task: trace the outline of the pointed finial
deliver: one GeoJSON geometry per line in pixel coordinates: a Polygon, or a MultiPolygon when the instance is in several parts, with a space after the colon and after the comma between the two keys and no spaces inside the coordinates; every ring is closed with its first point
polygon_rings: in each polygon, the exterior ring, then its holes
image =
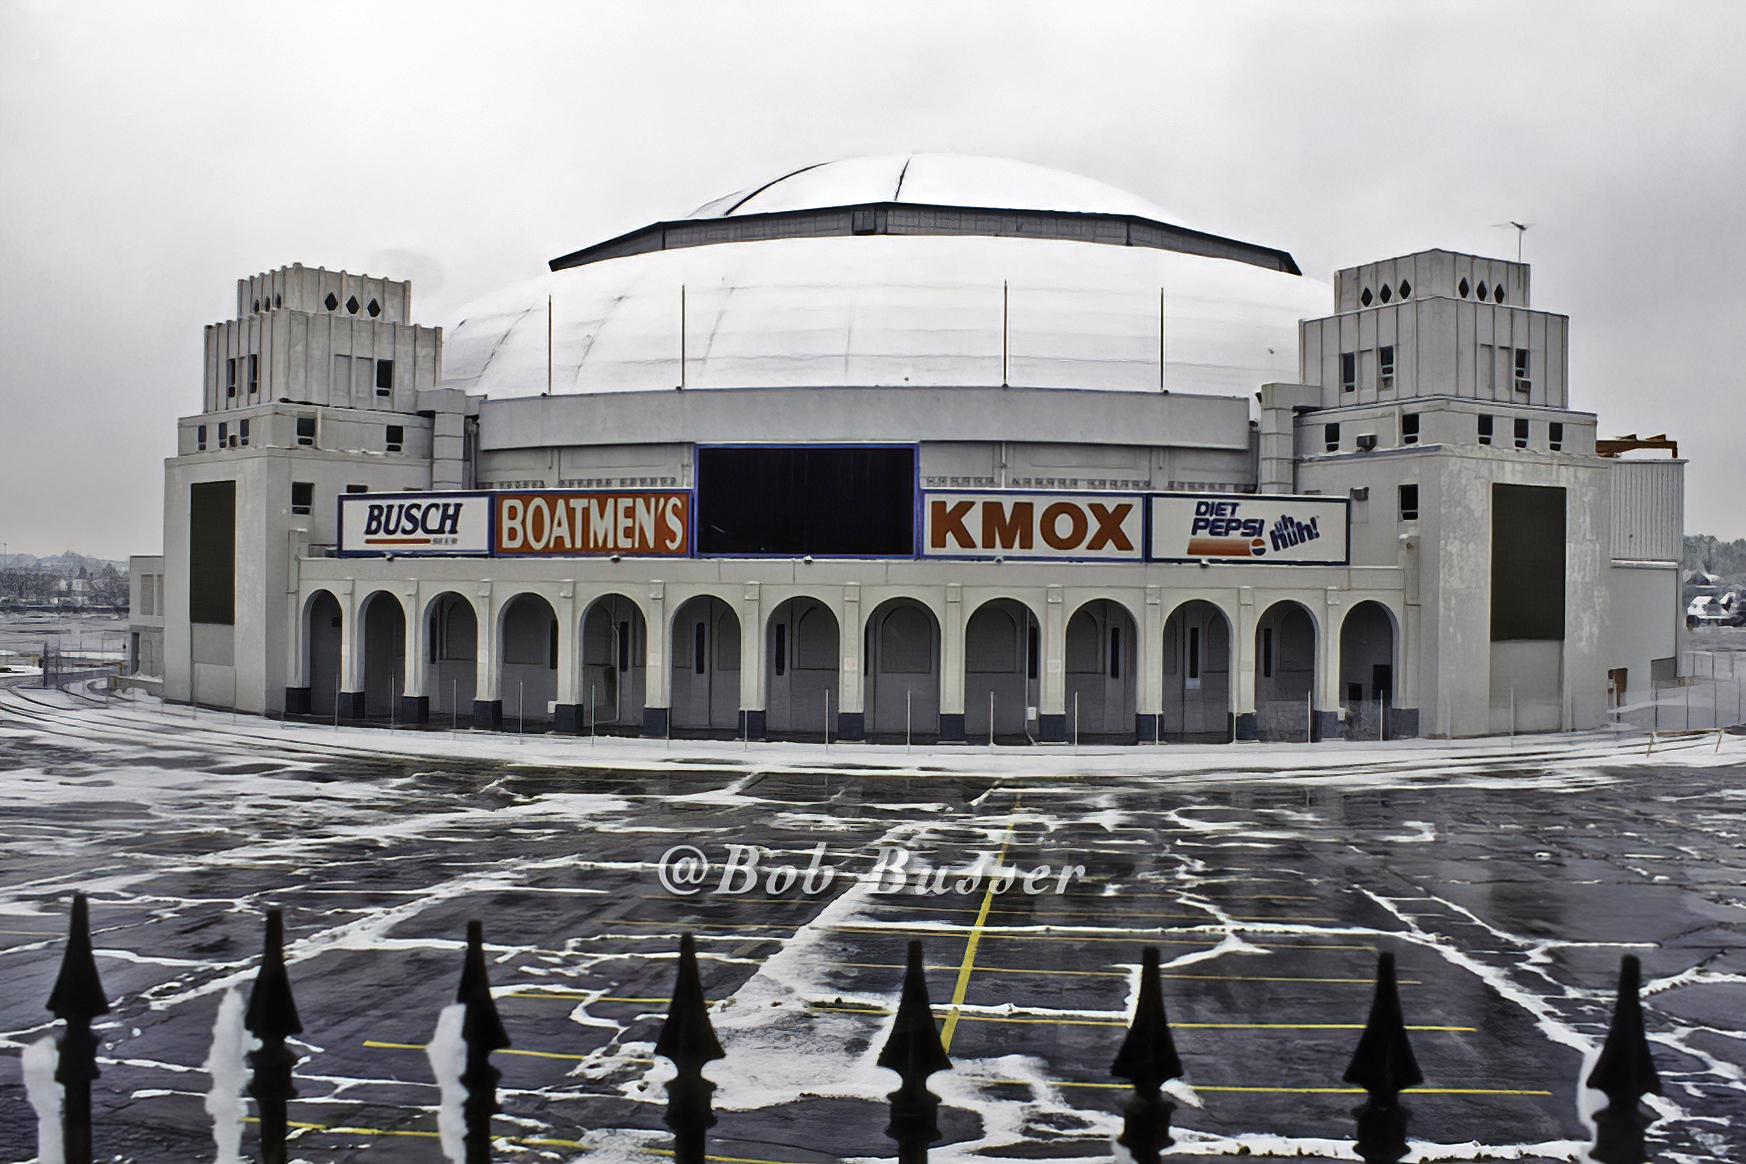
{"type": "Polygon", "coordinates": [[[668,1106],[665,1121],[675,1134],[675,1164],[704,1164],[706,1131],[717,1123],[710,1101],[716,1085],[700,1073],[708,1062],[725,1058],[709,1017],[698,968],[693,935],[682,934],[675,986],[669,1011],[655,1047],[655,1054],[670,1059],[677,1069],[676,1077],[667,1084],[668,1106]]]}
{"type": "Polygon", "coordinates": [[[467,950],[461,979],[455,1001],[467,1006],[463,1035],[465,1040],[487,1052],[503,1049],[511,1045],[492,998],[484,956],[481,920],[468,921],[467,950]]]}
{"type": "Polygon", "coordinates": [[[1358,1120],[1357,1152],[1368,1164],[1394,1164],[1408,1152],[1405,1131],[1409,1116],[1406,1108],[1398,1102],[1398,1092],[1424,1082],[1409,1042],[1398,994],[1393,953],[1381,952],[1378,958],[1375,994],[1365,1030],[1343,1078],[1366,1089],[1368,1101],[1353,1111],[1358,1120]]]}
{"type": "Polygon", "coordinates": [[[87,1020],[110,1012],[95,963],[89,928],[88,900],[84,892],[75,892],[73,900],[67,943],[58,976],[46,1006],[57,1018],[87,1020]]]}
{"type": "Polygon", "coordinates": [[[1174,1142],[1169,1133],[1169,1121],[1175,1105],[1161,1098],[1159,1091],[1163,1082],[1182,1075],[1182,1065],[1174,1047],[1162,995],[1159,950],[1147,947],[1143,952],[1142,970],[1134,1017],[1111,1069],[1112,1075],[1131,1081],[1135,1092],[1124,1107],[1124,1130],[1118,1141],[1138,1164],[1156,1164],[1161,1150],[1174,1142]]]}
{"type": "Polygon", "coordinates": [[[262,964],[251,988],[245,1014],[245,1026],[260,1042],[259,1048],[246,1054],[252,1071],[248,1090],[259,1106],[261,1164],[287,1164],[288,1100],[297,1096],[292,1075],[298,1056],[284,1045],[286,1037],[303,1033],[283,956],[283,914],[278,908],[267,911],[262,964]]]}
{"type": "Polygon", "coordinates": [[[283,917],[281,909],[269,909],[266,918],[263,960],[249,994],[244,1024],[250,1032],[260,1039],[279,1039],[303,1033],[283,956],[283,917]]]}
{"type": "Polygon", "coordinates": [[[925,1088],[928,1075],[952,1068],[934,1019],[926,983],[921,941],[909,942],[906,974],[891,1036],[878,1056],[877,1065],[895,1071],[903,1081],[899,1089],[889,1094],[892,1116],[885,1134],[899,1142],[899,1164],[914,1164],[926,1160],[928,1145],[942,1137],[937,1125],[939,1098],[925,1088]]]}
{"type": "Polygon", "coordinates": [[[1641,1164],[1646,1158],[1642,1132],[1653,1119],[1644,1119],[1638,1103],[1643,1094],[1663,1094],[1658,1074],[1651,1057],[1640,1004],[1641,970],[1637,956],[1624,955],[1621,962],[1619,985],[1612,1021],[1601,1052],[1585,1083],[1588,1088],[1606,1093],[1610,1104],[1596,1115],[1597,1140],[1590,1156],[1604,1164],[1641,1164]]]}

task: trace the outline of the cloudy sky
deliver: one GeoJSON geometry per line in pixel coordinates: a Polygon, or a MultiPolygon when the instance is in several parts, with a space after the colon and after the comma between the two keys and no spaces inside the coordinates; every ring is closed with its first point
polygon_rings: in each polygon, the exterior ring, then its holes
{"type": "Polygon", "coordinates": [[[1187,225],[1289,249],[1309,274],[1434,246],[1513,258],[1522,221],[1536,307],[1571,316],[1572,405],[1600,413],[1602,435],[1668,432],[1688,458],[1687,531],[1746,537],[1746,384],[1732,350],[1746,328],[1746,69],[1746,3],[1463,3],[725,3],[67,3],[3,0],[0,12],[0,533],[10,552],[121,555],[159,550],[163,459],[173,451],[173,418],[198,408],[201,326],[233,315],[236,278],[295,262],[413,279],[416,318],[435,323],[485,291],[541,273],[548,258],[812,161],[924,149],[1005,156],[1078,172],[1146,196],[1187,225]]]}

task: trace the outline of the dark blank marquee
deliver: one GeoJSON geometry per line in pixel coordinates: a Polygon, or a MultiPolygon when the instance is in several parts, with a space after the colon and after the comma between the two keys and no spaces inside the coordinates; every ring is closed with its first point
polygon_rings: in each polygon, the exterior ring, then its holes
{"type": "Polygon", "coordinates": [[[916,486],[915,450],[910,446],[848,448],[810,447],[700,447],[697,452],[697,548],[704,555],[771,554],[834,556],[909,556],[913,554],[916,486]]]}

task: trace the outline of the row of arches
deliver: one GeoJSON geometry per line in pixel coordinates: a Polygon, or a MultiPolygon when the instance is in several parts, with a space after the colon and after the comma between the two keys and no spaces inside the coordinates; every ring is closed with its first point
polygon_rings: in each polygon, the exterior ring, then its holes
{"type": "MultiPolygon", "coordinates": [[[[942,634],[936,613],[921,601],[899,597],[876,606],[864,620],[859,653],[845,654],[838,614],[825,601],[805,596],[783,600],[764,618],[762,651],[752,656],[743,648],[741,615],[721,597],[701,594],[678,605],[667,628],[664,729],[683,734],[813,739],[863,736],[876,741],[956,739],[1017,742],[1049,735],[1041,714],[1045,647],[1037,612],[1017,599],[995,598],[978,606],[963,625],[962,710],[955,721],[942,714],[942,634]],[[859,709],[844,708],[843,667],[859,662],[859,709]],[[742,671],[748,657],[763,660],[752,701],[742,671]]],[[[409,652],[407,612],[397,594],[379,589],[359,601],[352,646],[358,691],[344,691],[345,626],[339,599],[319,589],[305,603],[307,711],[385,720],[399,710],[395,701],[415,689],[432,718],[473,718],[483,672],[495,674],[502,714],[536,726],[556,720],[567,730],[638,733],[650,727],[649,635],[643,607],[623,593],[590,601],[579,618],[573,652],[566,649],[557,611],[542,594],[519,593],[499,610],[493,669],[481,668],[481,636],[475,604],[456,591],[427,601],[415,627],[425,649],[409,652]],[[576,703],[560,706],[559,672],[572,659],[576,703]],[[408,686],[408,666],[420,667],[420,681],[408,686]]],[[[1139,712],[1142,639],[1132,611],[1118,601],[1101,597],[1084,602],[1066,619],[1059,663],[1065,694],[1057,739],[1224,741],[1235,733],[1234,634],[1226,612],[1210,601],[1190,600],[1173,609],[1163,625],[1161,707],[1150,719],[1139,712]]],[[[1254,720],[1258,738],[1313,739],[1318,626],[1301,604],[1283,600],[1266,609],[1255,623],[1254,720]]],[[[1357,734],[1364,734],[1369,704],[1393,700],[1394,618],[1379,602],[1362,602],[1349,610],[1340,627],[1340,692],[1357,734]]]]}

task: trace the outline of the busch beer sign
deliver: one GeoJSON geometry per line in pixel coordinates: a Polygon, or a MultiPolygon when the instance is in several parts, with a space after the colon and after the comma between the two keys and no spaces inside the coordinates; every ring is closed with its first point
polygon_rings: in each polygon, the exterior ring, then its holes
{"type": "Polygon", "coordinates": [[[1342,498],[1227,495],[1161,495],[1151,499],[1151,558],[1163,561],[1205,560],[1300,564],[1345,564],[1348,560],[1348,502],[1342,498]]]}
{"type": "Polygon", "coordinates": [[[340,553],[348,555],[423,554],[450,555],[480,555],[488,553],[489,499],[486,495],[444,492],[431,494],[352,494],[339,497],[340,553]]]}
{"type": "Polygon", "coordinates": [[[615,492],[540,491],[495,493],[495,532],[493,552],[501,556],[538,555],[605,555],[609,554],[683,556],[690,555],[690,495],[687,491],[615,492]]]}
{"type": "Polygon", "coordinates": [[[1061,558],[1139,560],[1143,557],[1143,499],[1129,494],[985,493],[924,493],[924,557],[1019,558],[1061,558]]]}

